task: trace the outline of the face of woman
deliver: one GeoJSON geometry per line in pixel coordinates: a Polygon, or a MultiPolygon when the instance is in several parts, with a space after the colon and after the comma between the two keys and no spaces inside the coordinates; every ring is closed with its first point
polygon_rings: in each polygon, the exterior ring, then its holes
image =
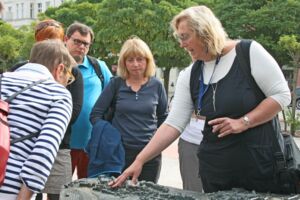
{"type": "Polygon", "coordinates": [[[136,76],[143,77],[146,69],[147,63],[147,59],[145,57],[141,56],[130,56],[126,58],[125,63],[125,64],[130,76],[136,76]]]}
{"type": "Polygon", "coordinates": [[[191,30],[191,29],[187,23],[186,20],[183,20],[179,22],[177,32],[177,38],[180,44],[180,47],[183,48],[189,53],[193,60],[205,60],[206,55],[207,57],[206,49],[204,45],[198,37],[197,37],[195,32],[191,30]]]}

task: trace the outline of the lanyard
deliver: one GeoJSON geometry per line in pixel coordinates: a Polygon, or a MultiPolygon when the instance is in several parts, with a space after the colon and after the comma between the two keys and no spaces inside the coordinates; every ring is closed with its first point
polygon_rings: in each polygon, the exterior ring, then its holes
{"type": "Polygon", "coordinates": [[[203,97],[207,91],[209,87],[210,83],[211,85],[212,78],[215,72],[216,67],[218,64],[220,60],[221,56],[219,54],[216,59],[216,61],[213,70],[212,74],[207,85],[205,84],[204,83],[204,62],[202,61],[200,72],[199,83],[199,87],[198,104],[197,111],[196,115],[199,116],[202,109],[202,101],[203,97]]]}

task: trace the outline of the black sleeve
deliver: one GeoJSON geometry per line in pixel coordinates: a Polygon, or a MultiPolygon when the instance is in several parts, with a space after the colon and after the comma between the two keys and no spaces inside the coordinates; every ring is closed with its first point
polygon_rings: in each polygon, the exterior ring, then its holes
{"type": "Polygon", "coordinates": [[[75,81],[71,84],[67,86],[67,88],[70,92],[72,97],[73,105],[72,116],[70,122],[70,124],[74,123],[79,115],[80,112],[82,107],[83,101],[83,91],[84,89],[83,84],[83,80],[82,75],[80,71],[77,67],[73,67],[75,68],[72,68],[72,73],[75,78],[75,81]]]}

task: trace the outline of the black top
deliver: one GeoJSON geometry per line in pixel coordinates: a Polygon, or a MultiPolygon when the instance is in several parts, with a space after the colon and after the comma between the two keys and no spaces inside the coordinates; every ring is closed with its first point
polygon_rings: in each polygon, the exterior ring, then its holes
{"type": "Polygon", "coordinates": [[[71,130],[71,126],[77,119],[81,110],[83,102],[83,80],[81,72],[78,67],[73,67],[72,69],[72,73],[75,78],[75,81],[69,85],[68,84],[67,88],[70,92],[72,97],[73,106],[72,115],[70,122],[68,126],[64,137],[60,146],[60,149],[70,149],[69,142],[70,144],[71,130]]]}

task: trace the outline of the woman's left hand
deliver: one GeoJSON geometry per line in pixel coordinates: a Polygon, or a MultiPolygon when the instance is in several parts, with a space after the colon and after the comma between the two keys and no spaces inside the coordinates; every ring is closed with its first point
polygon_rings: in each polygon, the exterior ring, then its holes
{"type": "Polygon", "coordinates": [[[243,122],[242,118],[237,119],[233,119],[225,117],[221,118],[217,118],[209,121],[208,124],[212,126],[212,132],[215,133],[219,133],[218,136],[219,138],[231,134],[237,134],[242,132],[248,129],[249,127],[243,122]]]}

